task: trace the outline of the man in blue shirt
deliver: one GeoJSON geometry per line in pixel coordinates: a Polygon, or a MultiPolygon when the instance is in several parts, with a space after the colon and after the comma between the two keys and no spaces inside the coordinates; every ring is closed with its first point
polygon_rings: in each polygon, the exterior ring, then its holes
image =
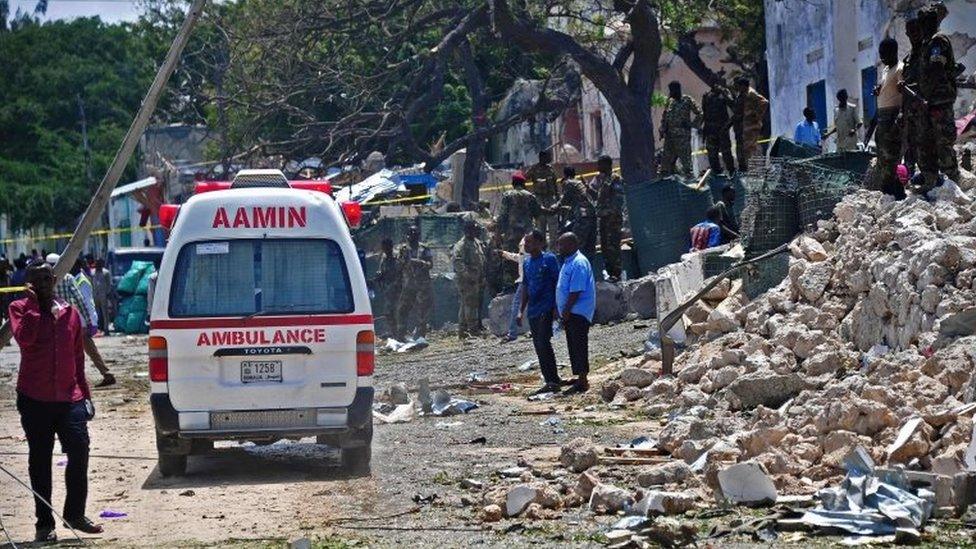
{"type": "Polygon", "coordinates": [[[545,385],[534,394],[555,393],[560,391],[561,383],[557,369],[557,364],[551,341],[553,334],[552,327],[555,316],[556,304],[556,289],[560,268],[555,255],[544,250],[546,243],[544,234],[540,230],[534,229],[523,240],[525,251],[530,255],[523,262],[521,292],[521,306],[517,321],[520,326],[527,313],[534,346],[539,362],[545,385]]]}
{"type": "Polygon", "coordinates": [[[577,378],[564,394],[570,395],[585,392],[589,388],[587,377],[589,371],[588,356],[588,332],[595,310],[596,293],[594,276],[589,260],[579,252],[579,238],[571,232],[561,235],[557,241],[557,251],[564,259],[559,275],[556,288],[556,303],[565,332],[572,371],[577,378]]]}
{"type": "Polygon", "coordinates": [[[811,107],[807,107],[803,110],[804,120],[798,123],[795,129],[794,140],[798,143],[819,149],[821,146],[821,135],[819,125],[815,120],[816,116],[815,112],[811,107]]]}

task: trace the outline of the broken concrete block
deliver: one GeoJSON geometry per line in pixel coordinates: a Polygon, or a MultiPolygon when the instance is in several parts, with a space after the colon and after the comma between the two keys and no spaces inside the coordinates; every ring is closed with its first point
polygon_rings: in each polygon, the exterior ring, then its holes
{"type": "Polygon", "coordinates": [[[624,297],[628,307],[629,311],[637,314],[639,318],[645,319],[654,318],[656,315],[656,294],[655,285],[658,277],[655,273],[641,278],[627,281],[621,284],[624,290],[624,297]]]}
{"type": "Polygon", "coordinates": [[[810,262],[819,262],[827,259],[828,255],[822,244],[809,236],[801,235],[791,242],[789,246],[791,252],[793,256],[799,259],[804,259],[810,262]]]}
{"type": "Polygon", "coordinates": [[[580,473],[591,467],[595,466],[598,461],[598,454],[596,446],[591,443],[588,439],[582,438],[577,438],[568,442],[561,448],[560,457],[560,463],[569,470],[576,473],[580,473]]]}
{"type": "Polygon", "coordinates": [[[796,287],[800,295],[810,303],[814,303],[818,301],[828,286],[833,275],[833,265],[828,262],[821,262],[819,263],[810,263],[797,278],[796,283],[796,287]]]}
{"type": "Polygon", "coordinates": [[[748,504],[775,503],[777,496],[777,490],[772,480],[761,465],[753,461],[746,461],[732,466],[718,472],[718,481],[723,497],[730,502],[748,504]]]}
{"type": "Polygon", "coordinates": [[[695,508],[697,500],[697,496],[689,492],[671,492],[655,490],[644,490],[640,495],[641,497],[635,504],[632,511],[636,514],[647,516],[658,514],[671,515],[683,513],[695,508]]]}
{"type": "MultiPolygon", "coordinates": [[[[511,316],[511,306],[514,295],[510,293],[498,296],[491,300],[488,307],[488,327],[492,334],[496,336],[503,336],[507,334],[509,329],[511,316]]],[[[528,322],[523,322],[521,327],[518,328],[518,333],[523,334],[529,332],[528,322]]]]}
{"type": "Polygon", "coordinates": [[[676,460],[667,463],[651,467],[644,471],[638,474],[637,479],[638,484],[643,487],[658,486],[668,484],[680,483],[693,474],[688,464],[683,461],[676,460]]]}
{"type": "Polygon", "coordinates": [[[589,472],[583,472],[578,478],[577,482],[573,490],[583,498],[587,500],[591,497],[593,489],[600,483],[596,476],[589,472]]]}
{"type": "Polygon", "coordinates": [[[726,390],[738,397],[741,409],[750,409],[760,405],[775,409],[798,394],[805,386],[803,381],[796,373],[782,374],[777,374],[757,372],[739,378],[729,385],[726,390]]]}
{"type": "Polygon", "coordinates": [[[522,513],[529,504],[535,501],[539,498],[539,490],[531,486],[522,484],[514,487],[509,490],[506,496],[506,503],[505,514],[509,517],[515,517],[522,513]]]}
{"type": "Polygon", "coordinates": [[[650,371],[639,368],[627,368],[622,371],[619,376],[619,381],[623,386],[642,388],[650,386],[657,379],[657,375],[650,371]]]}
{"type": "Polygon", "coordinates": [[[633,498],[628,491],[608,484],[601,484],[596,485],[592,491],[589,504],[591,510],[608,514],[614,514],[624,509],[633,503],[633,498]]]}
{"type": "Polygon", "coordinates": [[[624,318],[628,312],[628,307],[624,298],[624,291],[620,285],[608,282],[596,282],[596,307],[592,323],[601,324],[618,321],[624,318]]]}

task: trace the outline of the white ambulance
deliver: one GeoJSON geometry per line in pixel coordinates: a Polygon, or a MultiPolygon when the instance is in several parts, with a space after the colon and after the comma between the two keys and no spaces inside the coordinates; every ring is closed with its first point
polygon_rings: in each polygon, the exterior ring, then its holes
{"type": "Polygon", "coordinates": [[[210,451],[215,440],[248,440],[259,444],[316,435],[318,443],[340,448],[343,467],[367,472],[371,456],[374,353],[373,322],[365,277],[348,227],[358,224],[361,214],[358,203],[337,204],[327,183],[288,181],[279,170],[244,170],[231,182],[198,183],[196,194],[181,206],[164,205],[160,213],[161,223],[172,228],[152,297],[149,340],[150,399],[156,428],[159,472],[164,476],[185,474],[188,455],[210,451]]]}

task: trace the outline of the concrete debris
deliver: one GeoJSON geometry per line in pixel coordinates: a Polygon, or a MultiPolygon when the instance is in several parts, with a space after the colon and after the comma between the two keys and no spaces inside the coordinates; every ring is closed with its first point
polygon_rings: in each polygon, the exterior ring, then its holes
{"type": "Polygon", "coordinates": [[[594,487],[591,493],[589,503],[589,507],[593,512],[608,514],[614,514],[618,512],[623,511],[633,503],[634,499],[627,490],[607,484],[601,483],[594,487]]]}
{"type": "Polygon", "coordinates": [[[641,278],[626,281],[621,284],[624,294],[624,298],[629,308],[629,311],[636,314],[639,318],[646,319],[652,318],[656,316],[656,294],[655,285],[658,278],[656,274],[651,274],[641,278]]]}
{"type": "Polygon", "coordinates": [[[598,461],[598,451],[596,446],[587,439],[583,438],[577,438],[570,441],[561,448],[560,457],[560,463],[569,470],[576,473],[580,473],[596,465],[598,461]]]}
{"type": "Polygon", "coordinates": [[[672,492],[653,490],[645,490],[640,493],[640,497],[633,507],[631,512],[643,516],[651,516],[657,514],[669,515],[680,514],[695,508],[697,503],[697,496],[689,492],[672,492]]]}
{"type": "Polygon", "coordinates": [[[722,495],[726,500],[733,503],[754,504],[770,504],[775,503],[777,496],[777,490],[772,480],[760,464],[753,461],[746,461],[727,468],[718,473],[718,481],[722,495]]]}
{"type": "Polygon", "coordinates": [[[638,484],[643,487],[660,486],[670,484],[676,484],[682,482],[693,474],[690,466],[683,461],[678,460],[651,467],[637,475],[637,480],[638,484]]]}
{"type": "Polygon", "coordinates": [[[594,323],[603,324],[618,321],[624,318],[629,311],[628,305],[625,299],[625,293],[622,287],[618,284],[600,281],[596,283],[596,306],[593,321],[594,323]]]}
{"type": "Polygon", "coordinates": [[[533,487],[526,485],[518,485],[507,491],[505,513],[509,517],[513,517],[517,516],[524,511],[529,504],[535,502],[539,497],[539,490],[533,487]]]}
{"type": "Polygon", "coordinates": [[[481,517],[484,522],[496,522],[501,520],[503,516],[502,509],[499,505],[495,504],[489,504],[483,508],[481,513],[481,517]]]}
{"type": "Polygon", "coordinates": [[[626,387],[631,387],[644,388],[650,386],[657,378],[656,374],[648,370],[637,368],[627,368],[620,373],[619,378],[620,384],[626,387]]]}

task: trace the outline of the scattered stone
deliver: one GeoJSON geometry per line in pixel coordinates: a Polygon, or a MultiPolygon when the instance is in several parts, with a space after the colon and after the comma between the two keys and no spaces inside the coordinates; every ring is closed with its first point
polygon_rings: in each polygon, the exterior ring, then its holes
{"type": "Polygon", "coordinates": [[[629,505],[633,502],[633,498],[628,491],[608,484],[601,483],[593,488],[589,502],[590,509],[597,513],[614,514],[625,509],[629,505]]]}
{"type": "Polygon", "coordinates": [[[691,467],[683,461],[679,460],[675,460],[670,462],[652,467],[638,474],[637,479],[638,484],[642,487],[659,486],[663,485],[680,483],[692,475],[691,467]]]}
{"type": "Polygon", "coordinates": [[[569,470],[576,473],[580,473],[594,466],[598,463],[598,452],[596,447],[588,440],[584,438],[577,438],[570,441],[561,448],[560,459],[560,463],[569,470]]]}
{"type": "Polygon", "coordinates": [[[627,368],[620,373],[619,377],[619,381],[623,386],[643,388],[650,386],[658,377],[651,371],[639,368],[627,368]]]}
{"type": "Polygon", "coordinates": [[[777,491],[774,483],[760,464],[753,461],[748,461],[736,464],[718,472],[718,481],[723,498],[733,503],[756,504],[776,503],[777,491]]]}
{"type": "Polygon", "coordinates": [[[739,409],[751,409],[761,405],[771,408],[776,408],[795,396],[803,389],[805,384],[796,373],[782,374],[756,373],[741,377],[729,385],[727,389],[730,393],[738,397],[739,409]]]}
{"type": "Polygon", "coordinates": [[[574,488],[574,490],[578,495],[587,500],[591,497],[593,489],[600,483],[596,476],[589,471],[581,473],[574,488]]]}
{"type": "Polygon", "coordinates": [[[506,502],[505,515],[509,517],[515,517],[522,513],[530,503],[532,503],[538,499],[540,494],[536,488],[526,485],[517,485],[509,490],[506,497],[506,502]]]}
{"type": "Polygon", "coordinates": [[[484,488],[484,483],[480,481],[474,479],[470,479],[466,478],[460,482],[460,486],[465,489],[469,489],[480,490],[484,488]]]}
{"type": "Polygon", "coordinates": [[[496,522],[501,520],[503,516],[502,509],[499,505],[491,504],[484,507],[481,514],[483,522],[496,522]]]}
{"type": "Polygon", "coordinates": [[[697,501],[697,497],[693,494],[689,492],[672,492],[653,490],[645,490],[640,493],[640,498],[634,506],[633,512],[645,516],[650,516],[656,514],[673,515],[687,512],[695,508],[697,501]]]}

